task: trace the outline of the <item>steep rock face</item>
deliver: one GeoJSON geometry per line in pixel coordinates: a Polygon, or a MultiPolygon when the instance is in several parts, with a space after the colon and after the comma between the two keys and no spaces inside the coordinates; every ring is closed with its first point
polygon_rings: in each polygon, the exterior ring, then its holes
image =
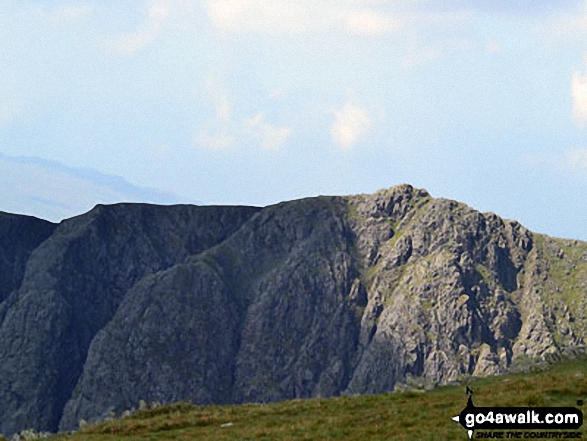
{"type": "Polygon", "coordinates": [[[434,384],[446,383],[464,374],[489,375],[500,373],[520,359],[545,356],[567,347],[584,345],[587,334],[587,244],[533,234],[516,222],[478,212],[454,201],[432,198],[427,192],[403,185],[369,195],[309,198],[258,209],[240,207],[159,207],[135,205],[107,206],[63,223],[30,257],[24,279],[0,325],[0,356],[7,362],[0,366],[0,433],[31,426],[49,430],[75,428],[80,418],[91,421],[138,405],[139,401],[218,403],[257,401],[389,391],[412,375],[434,384]]]}
{"type": "MultiPolygon", "coordinates": [[[[84,373],[65,412],[61,428],[73,428],[79,418],[103,417],[108,411],[136,406],[139,400],[171,401],[185,398],[196,403],[262,401],[391,390],[408,376],[421,376],[434,383],[444,383],[464,374],[487,375],[503,372],[516,357],[537,356],[559,349],[543,312],[543,298],[534,296],[541,282],[524,270],[541,262],[533,235],[516,222],[503,220],[492,214],[482,214],[454,201],[432,199],[426,192],[404,186],[370,195],[345,198],[316,198],[267,207],[224,243],[190,259],[186,265],[170,269],[137,290],[118,311],[125,324],[113,320],[92,344],[84,373]],[[164,333],[147,311],[157,305],[164,310],[174,308],[169,299],[145,300],[145,293],[175,293],[191,300],[193,307],[176,315],[180,320],[169,322],[164,333]],[[119,357],[128,357],[137,369],[119,370],[119,357]],[[157,352],[156,337],[168,342],[165,351],[157,352]],[[105,397],[102,391],[109,386],[118,392],[105,397]],[[132,346],[142,337],[142,348],[132,346]],[[191,285],[182,282],[188,272],[191,285]],[[529,336],[520,335],[527,328],[529,336]]],[[[583,344],[578,338],[567,344],[583,344]]]]}
{"type": "Polygon", "coordinates": [[[360,360],[346,391],[353,393],[374,392],[391,389],[395,382],[404,380],[406,376],[421,376],[434,383],[446,383],[463,374],[486,375],[501,373],[517,359],[538,357],[558,351],[565,346],[584,346],[587,333],[587,243],[549,238],[533,234],[516,222],[504,220],[493,214],[482,214],[454,201],[430,198],[426,193],[418,190],[404,192],[396,188],[369,196],[350,197],[351,219],[363,265],[361,281],[369,299],[362,318],[360,360]]]}
{"type": "Polygon", "coordinates": [[[345,203],[332,198],[320,198],[271,207],[258,214],[228,240],[180,265],[144,280],[127,297],[110,324],[100,332],[92,344],[84,372],[65,411],[61,429],[73,427],[78,421],[136,405],[140,399],[148,401],[170,401],[184,399],[203,404],[225,402],[280,400],[286,397],[305,397],[336,394],[344,387],[349,377],[355,351],[358,319],[345,300],[353,274],[344,221],[345,203]],[[120,369],[121,359],[126,368],[120,369]]]}
{"type": "Polygon", "coordinates": [[[0,212],[0,305],[11,292],[20,286],[24,273],[25,265],[32,251],[40,245],[55,229],[56,225],[47,221],[28,216],[16,215],[0,212]]]}
{"type": "Polygon", "coordinates": [[[163,269],[222,241],[240,227],[257,210],[252,208],[194,207],[183,206],[165,207],[142,205],[121,204],[113,206],[99,206],[87,214],[62,222],[49,239],[33,252],[27,264],[23,281],[0,325],[0,407],[0,432],[8,433],[27,427],[46,430],[56,430],[64,407],[82,371],[88,348],[97,331],[110,321],[127,291],[144,276],[163,269]]]}
{"type": "Polygon", "coordinates": [[[503,221],[494,215],[483,215],[453,201],[434,200],[421,193],[407,202],[414,208],[407,211],[403,202],[390,209],[382,209],[359,197],[351,200],[355,207],[358,243],[362,244],[366,270],[363,280],[369,298],[363,318],[361,343],[364,351],[348,389],[352,392],[375,392],[392,388],[394,383],[407,375],[422,376],[437,383],[447,382],[462,374],[489,374],[498,372],[510,364],[512,359],[512,345],[520,332],[522,311],[516,306],[517,276],[532,247],[531,234],[516,223],[503,221]]]}
{"type": "Polygon", "coordinates": [[[108,326],[100,331],[92,343],[82,377],[65,409],[61,425],[62,430],[75,427],[80,419],[90,420],[107,416],[109,412],[136,406],[139,400],[165,402],[184,400],[207,403],[229,401],[232,372],[231,368],[236,350],[239,309],[222,281],[206,264],[180,264],[166,271],[145,278],[133,288],[108,326]]]}

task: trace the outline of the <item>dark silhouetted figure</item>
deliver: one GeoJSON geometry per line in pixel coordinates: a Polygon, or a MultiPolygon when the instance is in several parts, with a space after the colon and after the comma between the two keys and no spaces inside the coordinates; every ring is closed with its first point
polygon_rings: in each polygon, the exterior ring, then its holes
{"type": "Polygon", "coordinates": [[[472,399],[473,391],[467,384],[466,391],[466,392],[468,396],[467,407],[475,407],[472,399]]]}

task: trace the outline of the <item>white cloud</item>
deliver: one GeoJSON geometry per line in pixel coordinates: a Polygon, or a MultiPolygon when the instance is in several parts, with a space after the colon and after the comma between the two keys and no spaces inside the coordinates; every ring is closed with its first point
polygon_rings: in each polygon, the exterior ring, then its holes
{"type": "Polygon", "coordinates": [[[214,74],[209,74],[205,84],[205,90],[207,95],[215,109],[216,119],[226,121],[230,119],[232,108],[232,103],[227,93],[220,85],[218,80],[214,74]]]}
{"type": "Polygon", "coordinates": [[[587,148],[579,149],[581,148],[577,148],[569,150],[565,154],[565,162],[566,166],[572,170],[578,171],[587,172],[587,148]]]}
{"type": "Polygon", "coordinates": [[[372,124],[371,117],[367,109],[355,105],[349,101],[340,110],[334,110],[335,120],[331,130],[332,140],[345,151],[350,150],[358,141],[362,137],[372,128],[372,124]]]}
{"type": "Polygon", "coordinates": [[[540,25],[539,31],[547,45],[552,45],[553,43],[562,42],[567,43],[571,41],[578,41],[583,42],[587,31],[587,1],[585,1],[580,9],[569,10],[558,13],[546,18],[540,25]]]}
{"type": "Polygon", "coordinates": [[[397,7],[381,1],[349,0],[322,0],[318,2],[310,0],[301,0],[293,2],[286,0],[203,0],[201,8],[197,8],[198,3],[191,0],[150,0],[144,23],[133,32],[116,36],[111,43],[116,51],[123,54],[132,54],[159,39],[165,32],[181,23],[188,23],[191,27],[197,22],[195,10],[202,11],[215,28],[221,32],[235,34],[258,33],[292,34],[329,32],[336,31],[356,36],[377,37],[405,30],[412,34],[426,28],[441,28],[445,30],[461,25],[471,19],[469,14],[459,10],[447,12],[434,12],[410,11],[410,7],[397,7]]]}
{"type": "Polygon", "coordinates": [[[325,30],[336,28],[343,30],[351,34],[373,36],[395,31],[403,27],[403,21],[386,13],[373,8],[365,6],[358,8],[354,5],[364,3],[346,0],[339,1],[325,0],[318,2],[307,0],[301,0],[294,2],[283,0],[206,0],[205,7],[210,20],[220,31],[240,33],[272,31],[270,32],[296,34],[308,31],[325,30]]]}
{"type": "Polygon", "coordinates": [[[587,123],[587,74],[583,75],[577,71],[573,75],[571,85],[571,92],[573,107],[573,117],[576,123],[580,127],[584,127],[587,123]]]}
{"type": "Polygon", "coordinates": [[[154,42],[159,36],[167,19],[170,14],[170,7],[172,2],[169,0],[153,0],[149,6],[147,13],[146,21],[142,24],[140,28],[134,32],[117,36],[114,40],[114,47],[119,53],[126,54],[131,54],[154,42]]]}
{"type": "Polygon", "coordinates": [[[260,142],[260,146],[265,150],[276,150],[280,148],[293,133],[292,129],[280,127],[274,127],[267,122],[265,116],[261,111],[254,116],[246,121],[244,125],[245,129],[255,137],[260,142]]]}
{"type": "Polygon", "coordinates": [[[388,15],[374,10],[364,9],[359,9],[355,10],[349,10],[344,16],[348,30],[353,34],[371,36],[375,36],[387,33],[401,29],[405,26],[405,22],[396,18],[393,18],[388,15]]]}
{"type": "Polygon", "coordinates": [[[310,18],[308,14],[307,8],[297,2],[288,2],[284,0],[207,0],[206,7],[209,17],[215,26],[224,31],[246,32],[251,31],[278,30],[282,32],[295,33],[303,31],[308,24],[310,18]]]}
{"type": "Polygon", "coordinates": [[[528,167],[537,168],[546,168],[564,174],[572,173],[581,174],[587,174],[587,148],[572,148],[565,151],[553,153],[528,153],[521,158],[523,163],[528,167]]]}
{"type": "Polygon", "coordinates": [[[228,95],[222,88],[214,75],[209,75],[206,82],[206,93],[214,109],[214,116],[204,123],[205,128],[196,135],[195,142],[199,145],[214,150],[222,150],[227,149],[235,145],[237,126],[232,120],[231,116],[232,110],[232,103],[228,95]]]}
{"type": "MultiPolygon", "coordinates": [[[[215,150],[225,150],[236,146],[238,140],[250,135],[257,141],[262,149],[270,151],[279,149],[291,135],[294,131],[288,128],[272,126],[267,120],[264,113],[260,112],[245,120],[233,117],[233,103],[229,95],[220,84],[217,78],[213,75],[209,75],[206,84],[206,93],[214,110],[214,115],[205,122],[195,137],[194,142],[203,147],[215,150]]],[[[270,98],[276,98],[286,92],[276,91],[270,94],[270,98]]]]}

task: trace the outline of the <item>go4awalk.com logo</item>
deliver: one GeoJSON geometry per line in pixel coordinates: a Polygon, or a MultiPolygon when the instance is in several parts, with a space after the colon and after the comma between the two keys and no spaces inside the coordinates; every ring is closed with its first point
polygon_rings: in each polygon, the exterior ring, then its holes
{"type": "Polygon", "coordinates": [[[467,386],[468,401],[466,406],[453,420],[461,424],[467,431],[470,440],[472,438],[476,430],[489,430],[498,431],[484,435],[480,433],[475,438],[532,439],[581,439],[581,432],[568,431],[580,429],[583,422],[583,415],[581,410],[574,407],[476,407],[473,402],[473,391],[467,386]],[[559,432],[565,429],[567,432],[559,432]],[[556,429],[558,432],[551,432],[556,429]]]}

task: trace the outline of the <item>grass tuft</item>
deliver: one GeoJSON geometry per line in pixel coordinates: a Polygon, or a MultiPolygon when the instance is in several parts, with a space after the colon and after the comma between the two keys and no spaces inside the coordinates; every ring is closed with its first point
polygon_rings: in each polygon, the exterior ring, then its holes
{"type": "MultiPolygon", "coordinates": [[[[85,427],[73,435],[58,435],[51,439],[58,441],[171,440],[169,439],[210,441],[237,440],[347,440],[351,441],[366,440],[458,440],[467,439],[463,429],[449,418],[460,412],[467,402],[464,386],[444,386],[427,392],[419,391],[321,399],[296,400],[269,404],[249,404],[230,406],[195,406],[183,403],[143,411],[122,419],[85,427]]],[[[557,363],[547,370],[480,379],[469,379],[468,384],[474,391],[475,405],[480,406],[576,406],[579,400],[587,401],[587,359],[557,363]]],[[[581,435],[587,437],[585,423],[581,435]]],[[[587,406],[583,405],[583,412],[587,411],[587,406]]]]}

